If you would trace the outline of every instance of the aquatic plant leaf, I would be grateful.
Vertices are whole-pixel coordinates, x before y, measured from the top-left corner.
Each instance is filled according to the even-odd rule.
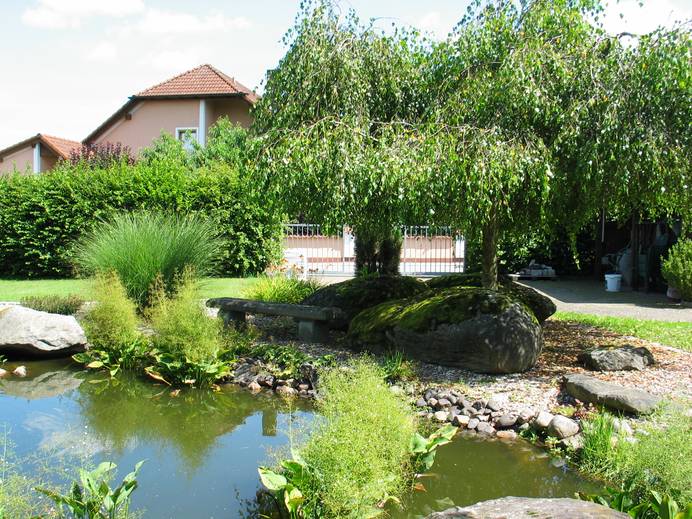
[[[288,483],[285,477],[270,470],[264,467],[259,467],[258,472],[262,483],[268,490],[273,491],[278,491],[284,489]]]

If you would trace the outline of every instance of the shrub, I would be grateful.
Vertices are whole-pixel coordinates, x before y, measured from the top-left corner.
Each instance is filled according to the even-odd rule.
[[[69,161],[72,166],[81,164],[93,169],[104,168],[120,163],[130,165],[134,164],[134,158],[130,148],[119,143],[107,143],[105,144],[96,144],[82,145],[79,149],[74,149],[70,152]]]
[[[271,276],[263,276],[258,279],[258,282],[245,292],[244,296],[250,299],[267,302],[290,303],[298,304],[318,290],[322,286],[319,282],[313,279],[303,280],[282,275],[275,275]]]
[[[0,175],[0,277],[70,277],[73,273],[74,243],[101,221],[110,219],[114,214],[125,211],[148,210],[164,210],[182,214],[193,212],[203,215],[212,222],[225,242],[219,265],[219,274],[239,276],[263,272],[279,255],[282,234],[281,215],[269,204],[250,166],[234,166],[215,161],[208,161],[203,168],[192,169],[186,163],[158,149],[156,155],[131,165],[121,162],[97,170],[83,163],[72,166],[66,162],[49,172],[38,175]]]
[[[153,304],[148,313],[155,334],[152,339],[155,350],[154,355],[156,364],[147,368],[147,372],[155,378],[160,378],[170,383],[208,386],[227,373],[227,369],[220,357],[223,347],[223,326],[221,320],[210,318],[201,303],[196,286],[188,270],[179,278],[174,295],[170,298],[159,281],[153,295]]]
[[[663,261],[661,270],[664,277],[669,285],[677,289],[684,300],[692,300],[692,240],[687,239],[680,241],[671,247],[667,258]]]
[[[303,491],[308,500],[304,505],[305,515],[311,518],[319,509],[325,517],[362,517],[368,514],[378,502],[391,496],[399,496],[405,490],[411,468],[410,443],[415,431],[415,425],[408,409],[386,386],[383,371],[370,360],[356,360],[349,370],[331,370],[322,377],[319,388],[325,395],[319,406],[325,420],[313,433],[301,451],[301,457],[311,469],[312,478],[305,483]]]
[[[74,294],[64,296],[55,295],[41,296],[28,296],[21,299],[20,302],[25,307],[40,311],[57,314],[70,315],[74,315],[84,303],[84,299]]]
[[[204,275],[211,272],[219,255],[222,245],[212,224],[198,216],[190,215],[185,217],[160,213],[141,212],[119,214],[109,221],[101,224],[82,240],[78,246],[77,263],[88,272],[101,272],[116,271],[129,296],[142,308],[147,304],[151,286],[159,275],[167,292],[171,293],[174,280],[187,268],[192,268],[197,275]]]
[[[140,334],[137,328],[138,322],[135,305],[128,297],[125,289],[118,276],[115,272],[105,272],[95,277],[92,297],[95,303],[86,314],[82,322],[89,342],[94,348],[112,352],[118,352],[129,348],[140,339]]]

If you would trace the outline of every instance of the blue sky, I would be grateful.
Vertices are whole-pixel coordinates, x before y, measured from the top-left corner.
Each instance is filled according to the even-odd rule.
[[[285,30],[291,26],[299,4],[299,0],[193,0],[1,0],[0,7],[0,52],[3,63],[0,84],[0,149],[40,132],[80,140],[123,104],[129,95],[202,63],[210,63],[252,88],[258,88],[266,70],[274,66],[285,51],[280,41]],[[382,24],[396,23],[412,25],[442,38],[464,13],[468,0],[350,0],[342,2],[344,7],[353,7],[364,20],[373,17],[383,18]],[[640,8],[636,0],[620,0],[607,8],[606,28],[611,31],[647,32],[660,24],[669,26],[676,19],[692,18],[692,0],[649,0]]]

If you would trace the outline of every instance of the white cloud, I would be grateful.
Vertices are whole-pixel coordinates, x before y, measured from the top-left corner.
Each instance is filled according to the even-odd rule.
[[[451,28],[448,23],[443,22],[441,14],[437,11],[431,11],[422,16],[414,25],[419,29],[425,32],[429,32],[434,36],[441,39],[447,35]]]
[[[125,28],[125,32],[135,30],[143,34],[157,35],[166,34],[207,33],[218,31],[244,29],[251,26],[251,22],[246,17],[230,17],[220,13],[214,13],[203,16],[187,13],[153,9],[147,9],[141,20],[132,25]]]
[[[92,48],[85,56],[87,60],[99,62],[112,62],[118,57],[118,48],[114,43],[107,41],[103,41]]]
[[[27,8],[23,13],[21,18],[23,23],[32,27],[47,28],[72,28],[79,27],[84,19],[95,16],[116,17],[122,17],[138,13],[144,10],[143,0],[39,0],[34,7]]]
[[[186,49],[184,50],[164,50],[157,52],[153,52],[146,55],[140,60],[140,64],[158,69],[164,71],[170,71],[183,72],[188,69],[201,64],[200,52],[195,49]]]

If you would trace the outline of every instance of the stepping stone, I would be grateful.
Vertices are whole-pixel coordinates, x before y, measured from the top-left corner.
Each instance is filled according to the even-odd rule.
[[[456,507],[428,515],[426,519],[539,519],[560,519],[564,518],[579,519],[629,519],[630,515],[609,508],[596,503],[567,498],[538,498],[516,497],[504,497],[504,498],[480,502],[466,507]]]
[[[657,407],[661,400],[660,398],[642,390],[621,386],[617,384],[602,381],[591,376],[580,374],[570,374],[565,377],[564,388],[568,394],[582,401],[602,405],[613,410],[623,411],[635,414],[649,414]]]
[[[591,370],[600,371],[642,370],[649,366],[654,364],[654,358],[651,352],[645,347],[635,347],[627,345],[622,347],[608,348],[599,348],[580,354],[578,360]]]

